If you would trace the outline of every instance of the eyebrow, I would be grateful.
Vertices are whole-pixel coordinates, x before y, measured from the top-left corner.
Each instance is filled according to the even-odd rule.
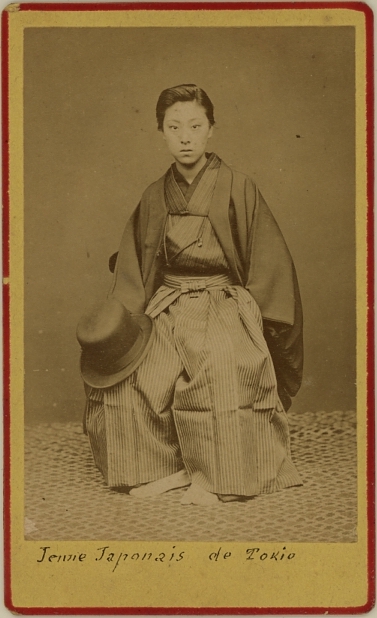
[[[199,121],[203,120],[202,119],[198,117],[194,117],[194,118],[188,120],[188,122]],[[171,122],[180,123],[181,121],[174,119],[172,119],[167,122]]]

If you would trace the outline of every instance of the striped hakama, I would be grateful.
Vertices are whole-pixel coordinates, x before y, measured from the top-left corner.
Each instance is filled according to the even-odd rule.
[[[166,188],[166,200],[169,211],[165,233],[165,250],[167,266],[163,283],[150,301],[146,311],[155,321],[156,337],[146,358],[133,374],[116,386],[106,389],[89,388],[86,424],[95,461],[109,486],[133,486],[162,478],[185,468],[194,483],[213,493],[251,496],[301,484],[301,480],[291,459],[287,417],[278,396],[274,367],[263,334],[262,319],[258,306],[247,290],[231,281],[225,257],[207,216],[209,200],[212,194],[218,168],[216,158],[211,158],[185,197],[172,172]]]

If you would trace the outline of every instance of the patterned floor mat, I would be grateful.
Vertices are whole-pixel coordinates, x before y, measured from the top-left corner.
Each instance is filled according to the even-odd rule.
[[[258,497],[239,503],[230,503],[207,507],[180,505],[183,489],[175,490],[150,500],[139,500],[107,488],[93,463],[88,442],[79,423],[40,424],[26,427],[25,444],[25,538],[31,540],[127,540],[216,541],[313,542],[356,542],[357,525],[356,428],[355,413],[335,411],[290,415],[293,456],[305,485]]]

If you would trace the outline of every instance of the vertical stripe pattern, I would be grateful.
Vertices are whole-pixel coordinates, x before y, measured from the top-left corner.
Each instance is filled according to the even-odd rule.
[[[113,388],[100,390],[92,389],[90,397],[93,403],[87,424],[95,459],[109,485],[134,485],[166,476],[185,467],[194,482],[211,492],[250,496],[300,484],[300,478],[290,458],[288,422],[277,395],[275,372],[262,332],[260,311],[247,291],[238,286],[229,286],[225,289],[209,287],[192,295],[189,290],[179,295],[167,311],[163,311],[155,317],[157,336],[147,357],[134,374]]]

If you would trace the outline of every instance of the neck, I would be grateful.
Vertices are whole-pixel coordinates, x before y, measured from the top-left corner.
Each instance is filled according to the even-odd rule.
[[[207,160],[204,152],[202,156],[194,165],[184,165],[177,161],[176,164],[178,170],[190,185],[194,179],[199,172],[206,163]]]

